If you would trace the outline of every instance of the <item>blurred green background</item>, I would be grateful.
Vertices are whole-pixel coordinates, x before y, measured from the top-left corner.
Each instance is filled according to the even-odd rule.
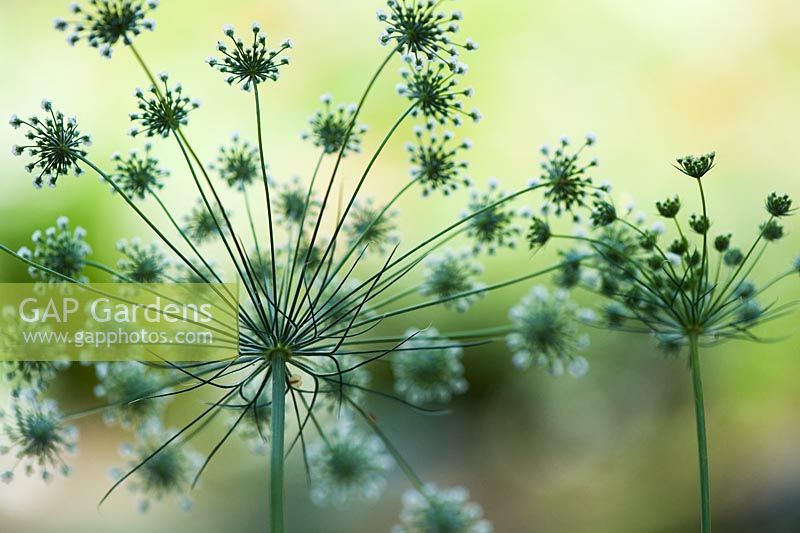
[[[693,183],[669,167],[673,156],[716,149],[719,163],[706,182],[715,229],[728,228],[744,242],[763,218],[763,199],[772,189],[800,196],[796,159],[800,110],[800,4],[791,0],[675,0],[671,2],[607,0],[572,2],[462,0],[451,5],[465,12],[462,34],[477,39],[482,48],[466,58],[484,122],[462,128],[474,142],[470,173],[479,184],[494,175],[508,188],[519,187],[538,172],[538,145],[593,130],[598,136],[599,178],[613,181],[618,198],[627,193],[651,216],[654,201],[677,191],[694,207]],[[500,532],[682,533],[696,530],[698,515],[694,425],[689,376],[683,360],[662,358],[647,338],[595,333],[589,353],[592,370],[584,379],[551,378],[539,370],[516,372],[502,343],[468,353],[470,392],[455,402],[451,416],[432,418],[373,406],[388,432],[425,478],[441,485],[464,484]],[[244,27],[259,19],[272,39],[293,38],[296,48],[280,82],[266,89],[266,138],[272,174],[280,178],[311,172],[316,152],[298,139],[322,92],[331,91],[338,100],[354,101],[386,50],[378,46],[377,0],[262,0],[165,0],[155,13],[157,33],[143,35],[136,43],[155,70],[167,70],[205,105],[191,117],[188,134],[208,161],[233,130],[254,137],[251,98],[229,87],[202,61],[213,52],[224,22]],[[713,507],[717,532],[800,532],[800,366],[796,316],[769,326],[763,333],[785,337],[781,344],[730,344],[705,352],[703,364],[709,422]],[[120,435],[95,420],[81,424],[81,445],[73,476],[46,487],[36,478],[0,487],[0,530],[36,532],[183,531],[236,533],[263,529],[267,515],[267,458],[252,457],[244,444],[227,446],[205,476],[191,514],[166,501],[141,517],[124,489],[98,512],[96,504],[108,485],[105,469],[116,463]],[[72,50],[51,27],[52,18],[67,15],[67,2],[0,0],[0,44],[3,51],[0,115],[30,114],[46,96],[95,136],[92,158],[105,162],[110,154],[141,144],[126,137],[134,89],[147,83],[128,51],[118,46],[110,63],[82,44]],[[115,263],[114,243],[120,236],[147,235],[128,210],[90,175],[63,179],[56,190],[34,191],[20,161],[8,153],[18,134],[5,126],[0,131],[2,185],[0,241],[15,248],[28,242],[30,234],[64,214],[87,229],[96,257]],[[398,472],[378,504],[319,510],[308,502],[301,466],[295,456],[289,476],[289,523],[293,531],[386,532],[395,521],[406,484]],[[404,237],[410,241],[458,215],[466,198],[423,200],[412,194],[401,204]],[[441,330],[496,324],[528,287],[520,287],[493,294],[466,316],[443,312],[432,314]],[[362,117],[371,126],[364,145],[373,146],[405,105],[393,92],[398,62],[380,82]],[[407,128],[375,169],[367,189],[378,198],[387,198],[408,179],[403,143]],[[174,171],[165,196],[180,213],[188,209],[187,186],[174,145],[160,142],[155,153]],[[545,264],[553,255],[521,252],[487,262],[487,279],[497,279]],[[762,262],[762,279],[785,268],[800,250],[800,239],[789,223],[789,237]],[[24,269],[6,257],[0,261],[2,280],[24,280]],[[92,402],[65,385],[59,396],[66,407]],[[800,297],[800,279],[793,279],[779,291],[783,301]],[[364,157],[348,160],[345,175],[352,175],[366,163]]]

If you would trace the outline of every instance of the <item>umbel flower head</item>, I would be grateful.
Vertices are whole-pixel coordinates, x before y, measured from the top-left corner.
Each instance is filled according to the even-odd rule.
[[[231,137],[231,145],[220,147],[216,164],[210,165],[210,168],[215,169],[228,186],[239,190],[243,190],[256,179],[260,179],[261,173],[258,149],[246,140],[242,140],[238,134],[234,133]]]
[[[481,265],[473,258],[473,254],[469,250],[458,253],[449,250],[438,256],[431,256],[426,263],[425,281],[420,287],[420,294],[443,300],[443,306],[458,312],[466,312],[482,295],[481,290],[485,287],[474,279],[483,272]]]
[[[152,283],[163,283],[166,279],[170,264],[160,246],[156,242],[147,247],[143,246],[137,237],[129,241],[123,239],[117,242],[117,249],[124,257],[119,261],[117,266],[120,273],[119,281],[147,284]]]
[[[88,280],[83,274],[86,258],[91,253],[91,249],[85,240],[86,233],[83,228],[77,227],[72,231],[67,217],[63,216],[57,219],[55,226],[47,228],[44,232],[37,230],[32,234],[33,250],[22,248],[18,252],[21,257],[31,260],[47,269],[31,267],[27,270],[34,280],[59,283],[66,281],[64,277],[83,282]]]
[[[77,176],[83,173],[81,161],[88,153],[83,149],[92,145],[91,136],[80,132],[75,118],[66,119],[60,111],[55,111],[51,101],[45,99],[40,106],[49,114],[42,120],[35,115],[26,120],[13,115],[8,123],[15,129],[25,126],[27,130],[25,134],[28,143],[20,146],[16,145],[12,146],[12,154],[16,156],[28,155],[33,160],[26,167],[27,171],[34,175],[33,184],[37,189],[42,188],[46,180],[50,187],[55,187],[59,178],[72,172]]]
[[[0,455],[14,454],[17,465],[22,465],[27,476],[33,475],[37,470],[45,481],[50,480],[56,470],[65,476],[70,474],[70,469],[64,461],[64,455],[74,453],[77,445],[77,430],[73,427],[65,427],[55,401],[40,399],[33,390],[27,390],[18,395],[12,404],[10,413],[0,412],[3,438],[0,442]],[[13,481],[14,470],[4,470],[0,476],[0,480],[7,482]]]
[[[453,395],[464,393],[468,387],[468,383],[464,377],[464,368],[462,362],[463,348],[442,336],[435,327],[424,331],[409,329],[405,335],[410,338],[392,358],[392,368],[395,379],[395,390],[410,402],[418,404],[424,404],[436,402],[441,403],[449,401]]]
[[[406,61],[419,68],[431,60],[452,65],[458,62],[458,49],[473,50],[478,48],[478,44],[468,38],[463,46],[455,44],[451,39],[459,29],[458,22],[463,18],[461,12],[455,11],[448,15],[436,10],[440,3],[435,0],[388,0],[387,5],[390,11],[378,10],[377,19],[387,25],[379,40],[382,45],[395,45]]]
[[[749,277],[769,244],[782,238],[784,230],[777,218],[791,214],[791,198],[773,193],[766,198],[765,207],[769,218],[759,225],[754,242],[746,247],[747,252],[734,245],[735,239],[729,232],[710,237],[711,222],[704,204],[702,213],[690,215],[687,222],[693,233],[682,231],[678,217],[682,200],[677,196],[655,204],[661,217],[675,220],[676,234],[672,240],[664,242],[663,225],[658,231],[644,227],[642,219],[630,219],[630,212],[620,213],[606,225],[596,228],[596,234],[579,239],[593,249],[581,262],[587,288],[610,299],[612,304],[604,307],[614,312],[605,316],[610,327],[652,334],[665,351],[677,352],[694,338],[703,344],[719,343],[727,339],[759,339],[752,331],[755,326],[784,314],[790,306],[764,305],[758,302],[765,290],[792,273],[790,269],[761,287]],[[678,170],[695,177],[701,191],[703,186],[700,179],[713,164],[713,153],[700,158],[684,159],[685,167]],[[590,279],[599,279],[599,286],[591,283]]]
[[[278,183],[271,182],[270,187],[275,186],[276,194],[276,211],[278,216],[288,229],[295,229],[299,227],[303,221],[315,216],[319,203],[315,197],[303,185],[298,176],[294,176],[289,180]]]
[[[399,238],[395,221],[399,213],[395,210],[387,211],[383,208],[376,206],[373,197],[368,197],[362,202],[355,202],[347,220],[345,231],[348,235],[351,246],[356,247],[363,244],[368,246],[368,250],[374,250],[383,253],[389,245],[393,245],[399,243]]]
[[[713,168],[715,159],[715,152],[710,152],[699,156],[689,155],[677,159],[675,167],[686,175],[697,179],[701,178]]]
[[[541,286],[535,286],[510,312],[512,332],[507,335],[507,343],[513,354],[513,364],[519,368],[526,369],[533,363],[537,366],[546,367],[553,376],[560,376],[566,370],[575,377],[580,377],[588,371],[588,362],[578,353],[588,346],[588,336],[580,332],[578,320],[581,314],[579,308],[569,300],[567,293],[562,290],[552,292]]]
[[[77,3],[71,4],[70,10],[77,19],[73,20],[55,19],[54,26],[58,31],[71,31],[66,39],[69,44],[74,45],[83,38],[91,47],[98,48],[104,57],[111,58],[113,45],[121,41],[126,45],[132,44],[133,38],[145,30],[153,31],[155,27],[155,22],[146,18],[148,11],[154,10],[159,4],[158,0],[88,0],[86,8]]]
[[[99,383],[94,390],[96,396],[106,401],[110,407],[104,411],[103,418],[105,423],[111,426],[118,425],[127,429],[136,429],[144,426],[163,412],[167,397],[149,398],[163,389],[164,374],[135,361],[120,361],[122,362],[98,363],[95,368]]]
[[[471,149],[471,142],[466,139],[459,143],[453,143],[453,133],[446,131],[439,135],[434,132],[435,121],[428,121],[425,127],[415,127],[414,132],[417,139],[417,144],[407,143],[406,148],[409,153],[412,166],[410,173],[412,178],[422,186],[424,195],[440,190],[446,195],[456,190],[462,185],[467,186],[471,185],[471,180],[464,174],[468,166],[468,161],[459,158],[460,151]]]
[[[350,419],[342,418],[324,441],[319,443],[309,451],[309,473],[311,480],[311,499],[318,504],[327,504],[340,505],[353,500],[364,500],[371,501],[378,498],[386,485],[385,477],[394,465],[394,461],[386,452],[383,442],[378,436],[366,433],[356,428]]]
[[[290,40],[283,41],[278,49],[270,50],[267,45],[267,39],[259,23],[253,23],[252,28],[252,42],[251,46],[245,46],[244,41],[236,36],[233,26],[225,26],[223,32],[233,44],[233,49],[229,49],[225,43],[218,41],[217,50],[222,54],[222,58],[211,58],[207,61],[210,66],[227,75],[226,82],[231,85],[240,84],[243,90],[250,91],[255,86],[267,80],[277,81],[280,73],[280,68],[288,64],[290,59],[281,55],[293,45]]]
[[[332,106],[333,98],[331,94],[327,93],[320,97],[324,109],[319,110],[309,119],[310,131],[301,134],[301,139],[311,139],[314,145],[323,149],[324,153],[331,154],[341,151],[343,157],[351,153],[359,153],[361,149],[361,139],[368,126],[355,124],[356,112],[356,105],[343,105]]]
[[[506,196],[499,188],[499,182],[494,179],[490,179],[487,192],[480,192],[476,189],[471,190],[468,211],[462,215],[472,217],[468,225],[467,234],[474,242],[474,251],[479,252],[485,249],[489,254],[494,254],[498,249],[506,247],[513,249],[516,245],[516,239],[523,231],[514,223],[517,215],[509,205],[501,203],[502,198]]]
[[[457,75],[464,73],[458,70],[451,72],[441,65],[434,66],[429,65],[423,69],[401,70],[402,83],[398,84],[397,89],[398,94],[411,100],[415,106],[411,112],[412,116],[420,115],[443,125],[449,123],[460,125],[463,121],[463,117],[467,117],[476,122],[480,121],[481,115],[477,108],[467,113],[463,108],[461,97],[472,97],[473,89],[458,89]]]
[[[176,84],[171,88],[168,83],[169,77],[167,73],[160,73],[159,78],[163,86],[152,85],[146,94],[142,89],[136,89],[135,96],[139,101],[138,106],[139,112],[129,114],[130,120],[139,124],[129,130],[130,135],[134,137],[143,133],[148,137],[159,136],[166,138],[174,131],[188,124],[188,116],[191,111],[199,108],[200,102],[183,95],[183,89],[181,84]]]
[[[570,142],[566,136],[562,137],[557,148],[553,149],[546,145],[541,147],[540,151],[544,158],[541,164],[541,172],[540,179],[533,182],[544,187],[545,191],[545,197],[554,207],[555,214],[560,215],[565,212],[572,212],[576,208],[586,206],[588,198],[599,198],[601,192],[605,191],[608,187],[596,186],[587,172],[598,165],[598,161],[594,159],[585,164],[580,163],[580,157],[585,148],[596,144],[595,135],[587,134],[584,142],[577,150],[569,152]]]
[[[113,178],[119,188],[132,198],[144,199],[149,195],[163,188],[163,179],[169,176],[169,171],[160,167],[157,159],[151,155],[152,144],[148,142],[144,144],[144,153],[140,155],[136,150],[131,150],[127,158],[119,154],[113,154],[112,159],[115,163],[115,170]]]
[[[121,454],[127,461],[128,474],[132,479],[128,486],[131,491],[140,495],[139,510],[143,512],[148,510],[153,500],[158,501],[173,495],[178,496],[180,508],[190,510],[192,503],[187,494],[202,464],[202,458],[184,443],[174,440],[177,431],[170,429],[164,429],[158,422],[152,421],[137,431],[137,443],[124,445],[121,450]],[[110,471],[111,479],[121,479],[124,475],[121,469],[115,468]]]
[[[184,229],[187,235],[191,237],[196,243],[206,243],[219,237],[221,232],[225,231],[224,219],[222,211],[216,205],[212,206],[212,211],[209,210],[205,203],[200,199],[195,206],[185,218],[186,223]]]
[[[400,524],[392,528],[392,533],[432,533],[436,532],[459,533],[491,533],[493,529],[490,523],[483,518],[483,512],[480,506],[476,503],[469,501],[469,493],[462,487],[457,487],[441,489],[432,484],[426,484],[419,490],[414,489],[406,492],[403,498],[403,508],[400,514]]]

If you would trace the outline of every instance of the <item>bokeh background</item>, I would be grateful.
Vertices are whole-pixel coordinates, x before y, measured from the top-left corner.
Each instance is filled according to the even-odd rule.
[[[485,121],[462,129],[474,142],[470,173],[479,184],[494,175],[508,188],[519,187],[538,172],[538,145],[593,130],[598,136],[599,178],[613,181],[620,200],[629,195],[651,216],[654,201],[678,192],[694,208],[694,184],[669,167],[673,156],[716,149],[719,163],[706,182],[715,229],[728,228],[745,243],[763,218],[763,199],[772,189],[800,196],[796,161],[800,107],[800,5],[791,0],[675,0],[671,2],[608,0],[573,2],[463,0],[452,4],[466,13],[461,32],[482,44],[469,58],[469,79]],[[682,533],[695,530],[698,517],[694,424],[689,375],[684,360],[659,356],[648,338],[593,332],[590,373],[582,379],[553,379],[540,370],[516,371],[502,342],[467,353],[470,390],[455,402],[451,416],[431,418],[378,405],[372,406],[388,432],[424,477],[441,485],[465,484],[500,532]],[[266,92],[266,138],[272,174],[280,178],[311,172],[315,151],[298,137],[323,92],[330,91],[340,100],[354,101],[385,52],[376,42],[382,26],[374,18],[379,0],[257,0],[165,0],[155,13],[157,32],[142,36],[136,43],[155,70],[167,70],[205,105],[192,116],[188,133],[208,161],[233,130],[254,136],[251,99],[229,87],[202,61],[212,53],[224,22],[244,27],[259,19],[272,39],[293,38],[292,64]],[[770,345],[730,344],[704,352],[703,361],[709,426],[714,517],[718,532],[800,532],[800,342],[796,315],[769,326],[763,333],[784,338]],[[104,427],[98,419],[81,424],[81,445],[72,476],[46,486],[35,478],[0,487],[0,529],[9,532],[264,531],[267,514],[267,462],[238,442],[224,449],[195,494],[195,510],[185,515],[169,500],[140,516],[125,489],[99,510],[95,505],[108,486],[107,467],[119,463],[117,447],[126,436]],[[125,137],[135,88],[147,84],[131,55],[121,46],[110,63],[83,45],[71,50],[51,27],[52,18],[66,15],[67,3],[60,0],[0,1],[0,47],[3,51],[0,115],[30,114],[46,95],[96,137],[91,154],[97,161],[141,143]],[[14,247],[26,244],[32,231],[52,224],[63,213],[87,229],[97,258],[113,264],[116,239],[145,233],[130,212],[91,176],[64,179],[56,190],[34,191],[20,161],[8,153],[18,133],[1,127],[0,241]],[[301,466],[295,456],[289,475],[289,523],[293,531],[388,532],[407,484],[398,472],[378,504],[319,510],[309,504]],[[401,204],[404,237],[410,241],[458,215],[466,198],[423,200],[412,194]],[[443,330],[497,324],[528,286],[497,292],[464,316],[441,311],[432,316]],[[404,106],[394,92],[397,62],[381,80],[362,117],[371,126],[365,145],[373,147]],[[407,159],[397,138],[368,183],[371,194],[386,199],[407,179]],[[173,145],[161,142],[156,153],[174,172],[166,197],[180,214],[189,208],[187,180]],[[487,262],[486,279],[498,279],[547,263],[554,255],[521,252]],[[56,391],[65,410],[91,404],[90,375],[75,370]],[[761,279],[784,269],[800,250],[800,239],[789,223],[789,236],[762,262]],[[24,268],[5,257],[0,262],[2,280],[25,280]],[[783,301],[800,297],[800,278],[778,290]],[[347,161],[346,174],[353,175],[366,162],[363,156]],[[171,410],[170,420],[180,421],[196,404]]]

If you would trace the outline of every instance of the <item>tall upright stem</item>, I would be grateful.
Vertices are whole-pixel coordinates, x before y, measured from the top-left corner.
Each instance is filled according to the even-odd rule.
[[[695,334],[689,336],[690,346],[690,363],[693,381],[695,409],[696,413],[697,440],[700,476],[701,510],[701,533],[711,533],[710,497],[707,441],[704,404],[699,353],[698,338]]]
[[[284,431],[285,409],[285,364],[283,350],[275,349],[272,355],[272,378],[271,441],[270,472],[270,533],[284,533]]]

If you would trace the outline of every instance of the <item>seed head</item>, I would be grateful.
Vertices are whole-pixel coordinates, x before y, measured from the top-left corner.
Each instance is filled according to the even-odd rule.
[[[86,232],[80,226],[71,231],[68,218],[63,216],[57,219],[55,226],[47,228],[44,232],[36,230],[32,235],[33,251],[23,248],[18,251],[20,256],[29,259],[54,272],[85,283],[87,279],[82,273],[85,266],[85,257],[91,253],[91,249],[85,240]],[[32,278],[38,281],[57,283],[67,281],[63,278],[32,266],[27,269]]]
[[[595,144],[594,137],[588,137],[584,144],[573,152],[569,152],[570,141],[565,137],[561,138],[558,148],[552,149],[547,146],[543,146],[540,151],[544,158],[541,164],[541,176],[538,182],[545,190],[544,196],[554,207],[555,214],[560,215],[565,212],[572,212],[575,208],[585,206],[588,197],[599,198],[599,193],[605,191],[605,187],[598,187],[594,185],[592,178],[588,176],[589,170],[598,165],[597,160],[592,160],[586,164],[580,163],[580,155],[585,147]]]
[[[221,231],[226,231],[226,226],[222,212],[217,205],[212,205],[213,214],[208,209],[206,205],[201,199],[185,218],[186,223],[184,229],[187,235],[197,243],[203,243],[208,242],[219,237]]]
[[[729,249],[732,236],[731,234],[723,234],[725,235],[720,235],[715,238],[714,242],[714,246],[715,250],[721,253],[725,252]]]
[[[180,83],[170,87],[168,83],[168,75],[164,72],[158,77],[162,85],[158,86],[152,85],[147,93],[140,89],[135,90],[135,95],[138,100],[138,112],[129,114],[131,121],[139,124],[129,131],[130,135],[134,137],[143,133],[148,137],[159,136],[166,138],[174,131],[188,124],[188,114],[200,106],[199,102],[183,95],[183,89]]]
[[[782,225],[778,221],[773,219],[760,225],[761,234],[765,240],[772,242],[781,239],[784,235],[784,230]]]
[[[33,184],[36,189],[42,188],[46,180],[49,187],[55,187],[58,178],[71,172],[78,176],[84,172],[79,163],[87,153],[84,148],[91,146],[92,140],[90,136],[80,132],[75,118],[66,119],[60,111],[55,111],[50,100],[43,100],[42,109],[49,114],[42,120],[36,116],[32,116],[26,120],[13,116],[9,123],[16,129],[24,126],[27,130],[25,134],[26,144],[19,146],[15,145],[12,150],[14,156],[28,155],[33,161],[26,166],[27,171],[34,176]]]
[[[573,376],[578,377],[586,373],[589,365],[583,357],[577,356],[577,352],[588,346],[588,336],[580,333],[577,319],[580,313],[578,307],[568,299],[567,292],[560,290],[552,293],[542,286],[536,286],[509,313],[513,329],[507,338],[507,342],[513,353],[513,364],[519,368],[526,369],[533,362],[538,366],[546,366],[553,376],[562,375],[566,367]]]
[[[321,147],[326,154],[333,154],[341,151],[343,157],[351,153],[360,153],[361,149],[362,136],[368,130],[365,125],[354,124],[357,106],[340,104],[334,107],[332,103],[332,98],[331,94],[325,94],[320,99],[323,105],[323,109],[317,111],[309,120],[310,132],[301,133],[301,139],[311,139],[315,147]]]
[[[398,214],[397,210],[384,212],[383,208],[376,207],[373,199],[369,196],[366,201],[360,202],[356,200],[349,214],[344,228],[349,238],[350,246],[368,245],[368,250],[375,250],[379,252],[385,252],[387,245],[399,243],[399,238],[394,220]]]
[[[693,231],[701,235],[707,234],[710,228],[711,224],[709,218],[703,215],[692,214],[689,221],[689,225]]]
[[[537,217],[533,217],[527,234],[527,238],[530,248],[532,249],[544,246],[549,241],[552,236],[552,232],[549,224],[543,218]]]
[[[416,127],[414,131],[417,141],[416,145],[411,143],[407,144],[406,148],[409,153],[412,166],[411,177],[422,185],[424,196],[440,189],[447,196],[461,185],[469,186],[472,181],[464,174],[468,166],[468,162],[459,158],[459,152],[470,148],[471,144],[467,139],[457,144],[453,142],[453,133],[446,131],[439,135],[434,132],[435,122],[429,120],[425,127]]]
[[[436,328],[430,328],[424,331],[411,329],[406,331],[405,336],[409,338],[392,357],[392,366],[395,382],[395,390],[410,402],[420,404],[449,402],[453,395],[464,393],[468,387],[468,383],[464,377],[464,368],[461,360],[463,353],[462,347],[454,344],[446,338],[441,336]]]
[[[427,260],[425,280],[419,290],[422,295],[435,297],[437,299],[444,299],[453,298],[443,302],[445,307],[458,312],[466,312],[476,300],[481,297],[480,289],[484,288],[482,284],[477,282],[473,279],[482,273],[483,269],[474,259],[469,250],[458,253],[448,250],[440,256],[434,256]],[[471,293],[465,296],[455,297],[465,293]]]
[[[324,440],[309,451],[309,471],[312,482],[311,497],[315,503],[321,505],[325,504],[340,505],[353,500],[374,500],[378,498],[386,485],[385,477],[395,463],[386,452],[382,441],[378,436],[365,433],[355,428],[349,418],[343,418]]]
[[[715,152],[710,152],[699,156],[689,155],[677,159],[677,165],[674,166],[680,171],[686,175],[697,179],[701,178],[714,167]]]
[[[216,163],[209,167],[216,170],[221,178],[232,188],[239,190],[243,190],[260,176],[260,159],[258,149],[246,140],[241,140],[238,134],[232,134],[230,145],[220,147]]]
[[[236,37],[233,26],[225,26],[224,31],[225,35],[233,44],[232,49],[220,40],[217,44],[217,51],[221,53],[222,57],[209,59],[208,64],[212,67],[227,75],[226,82],[231,85],[239,84],[244,91],[251,91],[253,87],[268,80],[277,81],[279,77],[281,68],[289,63],[289,57],[281,57],[284,52],[292,47],[291,41],[287,40],[283,41],[277,49],[269,49],[267,45],[267,39],[259,23],[253,23],[252,28],[252,42],[250,46],[245,46],[243,39]]]
[[[398,94],[411,100],[416,105],[411,113],[413,117],[421,115],[440,124],[451,123],[456,126],[461,124],[464,116],[471,118],[475,123],[481,119],[480,111],[474,110],[466,113],[460,100],[461,96],[470,97],[473,93],[472,89],[457,89],[459,71],[449,72],[442,65],[434,66],[429,64],[426,68],[400,71],[404,82],[397,86]]]
[[[681,204],[680,198],[676,196],[673,198],[669,198],[663,201],[656,202],[656,207],[660,215],[666,218],[675,218],[680,210]]]
[[[730,267],[735,267],[740,265],[744,260],[744,256],[742,252],[739,248],[733,248],[726,251],[723,257],[723,260],[726,265]]]
[[[77,3],[73,3],[70,8],[72,14],[77,20],[56,19],[53,26],[60,31],[71,31],[67,38],[67,42],[72,46],[82,39],[92,47],[100,50],[101,55],[110,59],[112,52],[112,47],[120,41],[127,45],[132,44],[133,38],[146,30],[153,31],[155,27],[155,21],[145,18],[149,11],[153,10],[159,5],[157,0],[89,0],[84,8]]]
[[[143,199],[153,192],[162,189],[164,185],[163,179],[169,176],[169,172],[161,168],[157,159],[150,155],[152,146],[148,141],[144,148],[144,155],[139,155],[138,151],[132,150],[127,158],[123,158],[119,153],[111,157],[116,164],[113,178],[115,182],[128,196]]]
[[[779,195],[774,192],[767,197],[766,204],[766,209],[772,216],[779,217],[787,216],[793,214],[795,210],[792,207],[792,200],[787,194]]]
[[[187,495],[192,482],[202,463],[202,457],[190,449],[185,443],[175,440],[150,457],[157,450],[175,434],[175,430],[162,428],[158,422],[152,421],[137,431],[137,443],[122,445],[121,454],[126,461],[128,469],[138,468],[133,473],[128,484],[131,491],[139,494],[139,509],[142,513],[148,510],[153,500],[160,501],[172,495],[178,495],[181,508],[188,511],[191,507],[191,501]],[[110,471],[112,478],[117,479],[121,478],[123,470],[115,468]]]
[[[319,201],[303,186],[299,177],[295,176],[290,180],[283,183],[275,184],[277,192],[276,205],[277,214],[285,224],[287,228],[297,230],[303,221],[304,216],[306,221],[316,216]]]
[[[33,390],[24,390],[17,396],[12,404],[10,413],[0,413],[0,418],[3,422],[2,433],[5,442],[0,446],[0,455],[12,454],[23,467],[28,477],[38,470],[45,481],[52,479],[53,471],[58,469],[65,477],[71,472],[63,458],[65,453],[71,454],[75,452],[77,444],[77,430],[73,427],[65,427],[55,402],[51,400],[41,400]],[[14,475],[13,470],[7,470],[0,474],[0,479],[7,483],[13,480]]]
[[[396,46],[406,61],[420,69],[428,62],[438,62],[455,66],[458,62],[458,48],[469,51],[478,49],[478,44],[468,38],[463,46],[453,43],[452,38],[459,30],[458,22],[462,19],[462,14],[457,11],[448,14],[435,10],[440,3],[433,0],[408,1],[404,0],[388,0],[387,4],[389,12],[380,9],[377,13],[378,20],[386,24],[386,29],[379,38],[380,44]]]
[[[613,205],[605,201],[596,201],[594,204],[594,209],[590,216],[592,223],[595,227],[600,227],[612,224],[617,218],[616,210]]]
[[[460,533],[491,533],[493,529],[490,523],[483,518],[483,511],[477,503],[471,502],[467,491],[461,487],[439,489],[434,485],[428,484],[423,487],[422,491],[412,490],[405,493],[403,497],[403,508],[400,514],[400,524],[392,528],[392,533],[432,533],[437,532]]]
[[[516,238],[523,232],[514,222],[518,215],[507,204],[499,203],[506,195],[500,191],[498,182],[490,179],[488,192],[480,192],[474,188],[471,192],[466,216],[474,215],[467,223],[467,235],[474,240],[474,252],[479,252],[484,249],[490,254],[494,254],[498,248],[508,247],[513,249],[516,245]]]
[[[145,248],[137,238],[129,241],[123,239],[117,242],[117,250],[125,257],[119,260],[117,267],[120,273],[124,276],[118,280],[122,282],[151,283],[161,283],[165,281],[170,264],[159,245],[154,243]]]
[[[144,398],[162,392],[164,385],[161,374],[136,361],[125,361],[122,362],[98,363],[95,367],[99,384],[95,387],[94,392],[97,397],[103,399],[110,407],[104,411],[103,418],[105,423],[112,427],[118,425],[127,429],[134,429],[142,427],[162,414],[167,398]]]

